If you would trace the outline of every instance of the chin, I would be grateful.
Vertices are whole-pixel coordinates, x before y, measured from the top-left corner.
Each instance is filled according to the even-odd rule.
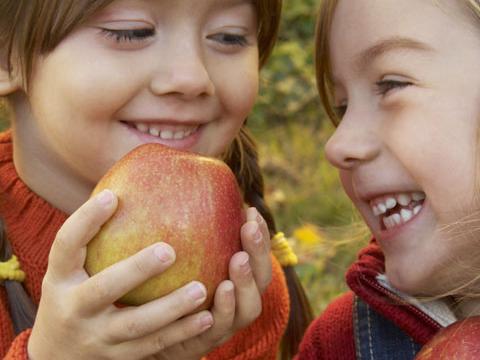
[[[416,272],[414,268],[413,271],[406,271],[399,268],[392,267],[387,264],[386,267],[386,275],[390,284],[396,289],[406,294],[413,296],[423,293],[425,289],[424,284],[422,284],[422,279],[417,276],[421,274],[419,268]]]

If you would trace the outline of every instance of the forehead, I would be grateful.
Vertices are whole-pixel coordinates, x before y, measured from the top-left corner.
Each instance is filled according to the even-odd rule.
[[[437,50],[447,49],[463,38],[475,36],[480,39],[478,26],[467,13],[461,1],[453,0],[363,0],[339,0],[333,16],[329,39],[330,47],[330,56],[333,64],[338,65],[357,56],[360,52],[384,40],[395,38],[410,39],[426,45],[431,48]]]
[[[188,7],[193,15],[197,8],[204,7],[212,8],[225,7],[233,7],[239,5],[255,5],[255,0],[204,0],[200,1],[194,0],[177,0],[173,1],[169,0],[116,0],[107,2],[109,7],[116,7],[120,6],[131,7],[143,7],[147,8],[156,7],[164,9],[179,7]]]

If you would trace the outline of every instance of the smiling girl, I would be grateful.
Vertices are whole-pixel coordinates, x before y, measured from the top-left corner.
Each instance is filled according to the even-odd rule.
[[[420,347],[442,327],[464,317],[480,313],[478,269],[480,256],[478,225],[478,191],[480,104],[480,3],[476,0],[323,0],[317,31],[317,77],[320,94],[329,115],[336,123],[336,130],[326,146],[327,157],[339,171],[343,186],[373,234],[374,239],[348,271],[346,280],[352,291],[333,302],[311,327],[303,343],[299,359],[412,359]]]
[[[277,33],[281,0],[180,0],[174,1],[154,0],[82,1],[6,0],[0,2],[0,96],[5,97],[12,111],[12,130],[0,135],[0,215],[6,222],[0,233],[0,356],[14,359],[191,359],[197,359],[206,354],[209,359],[241,359],[274,358],[289,317],[289,300],[284,275],[277,261],[270,256],[270,235],[275,233],[275,225],[263,198],[263,185],[254,144],[245,127],[245,120],[253,106],[258,90],[258,70],[270,53]],[[105,172],[126,153],[139,145],[152,142],[224,159],[236,174],[249,207],[241,234],[244,251],[235,254],[230,261],[230,278],[219,285],[212,309],[191,315],[192,311],[205,300],[205,286],[195,281],[164,297],[141,306],[118,308],[112,304],[126,292],[170,266],[175,260],[174,248],[160,242],[92,277],[88,277],[83,268],[86,244],[115,210],[118,201],[112,192],[106,191],[88,201],[92,189]],[[292,263],[285,263],[288,282],[296,289]]]

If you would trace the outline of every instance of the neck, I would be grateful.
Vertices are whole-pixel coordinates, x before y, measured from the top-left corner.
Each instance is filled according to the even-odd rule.
[[[466,297],[457,299],[456,304],[454,310],[455,314],[459,319],[463,319],[468,317],[480,315],[480,298],[476,297],[477,298],[469,298]]]
[[[94,186],[85,179],[82,179],[67,167],[58,156],[44,147],[39,137],[34,134],[23,131],[22,127],[13,122],[12,128],[13,146],[13,159],[18,175],[23,182],[34,192],[56,208],[67,214],[71,214],[83,204],[88,198]]]

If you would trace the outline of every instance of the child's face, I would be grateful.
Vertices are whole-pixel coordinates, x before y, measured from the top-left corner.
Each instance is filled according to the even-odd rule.
[[[343,185],[382,247],[386,256],[386,273],[393,285],[412,294],[435,294],[447,290],[458,278],[457,273],[469,276],[466,265],[478,264],[478,253],[473,254],[478,244],[473,235],[460,237],[456,227],[450,232],[441,229],[454,222],[471,210],[477,172],[480,110],[480,32],[475,22],[464,14],[457,1],[403,0],[364,0],[360,1],[340,0],[334,16],[329,42],[331,49],[332,73],[335,83],[335,103],[345,115],[326,147],[327,157],[340,171]]]
[[[40,58],[31,78],[27,104],[15,125],[28,136],[28,148],[35,149],[36,161],[42,161],[61,177],[74,177],[91,188],[114,162],[138,145],[149,142],[155,142],[212,156],[219,156],[235,137],[252,107],[257,93],[258,83],[258,65],[257,30],[255,9],[250,1],[216,0],[195,0],[158,1],[118,0],[74,31],[49,54]]]

